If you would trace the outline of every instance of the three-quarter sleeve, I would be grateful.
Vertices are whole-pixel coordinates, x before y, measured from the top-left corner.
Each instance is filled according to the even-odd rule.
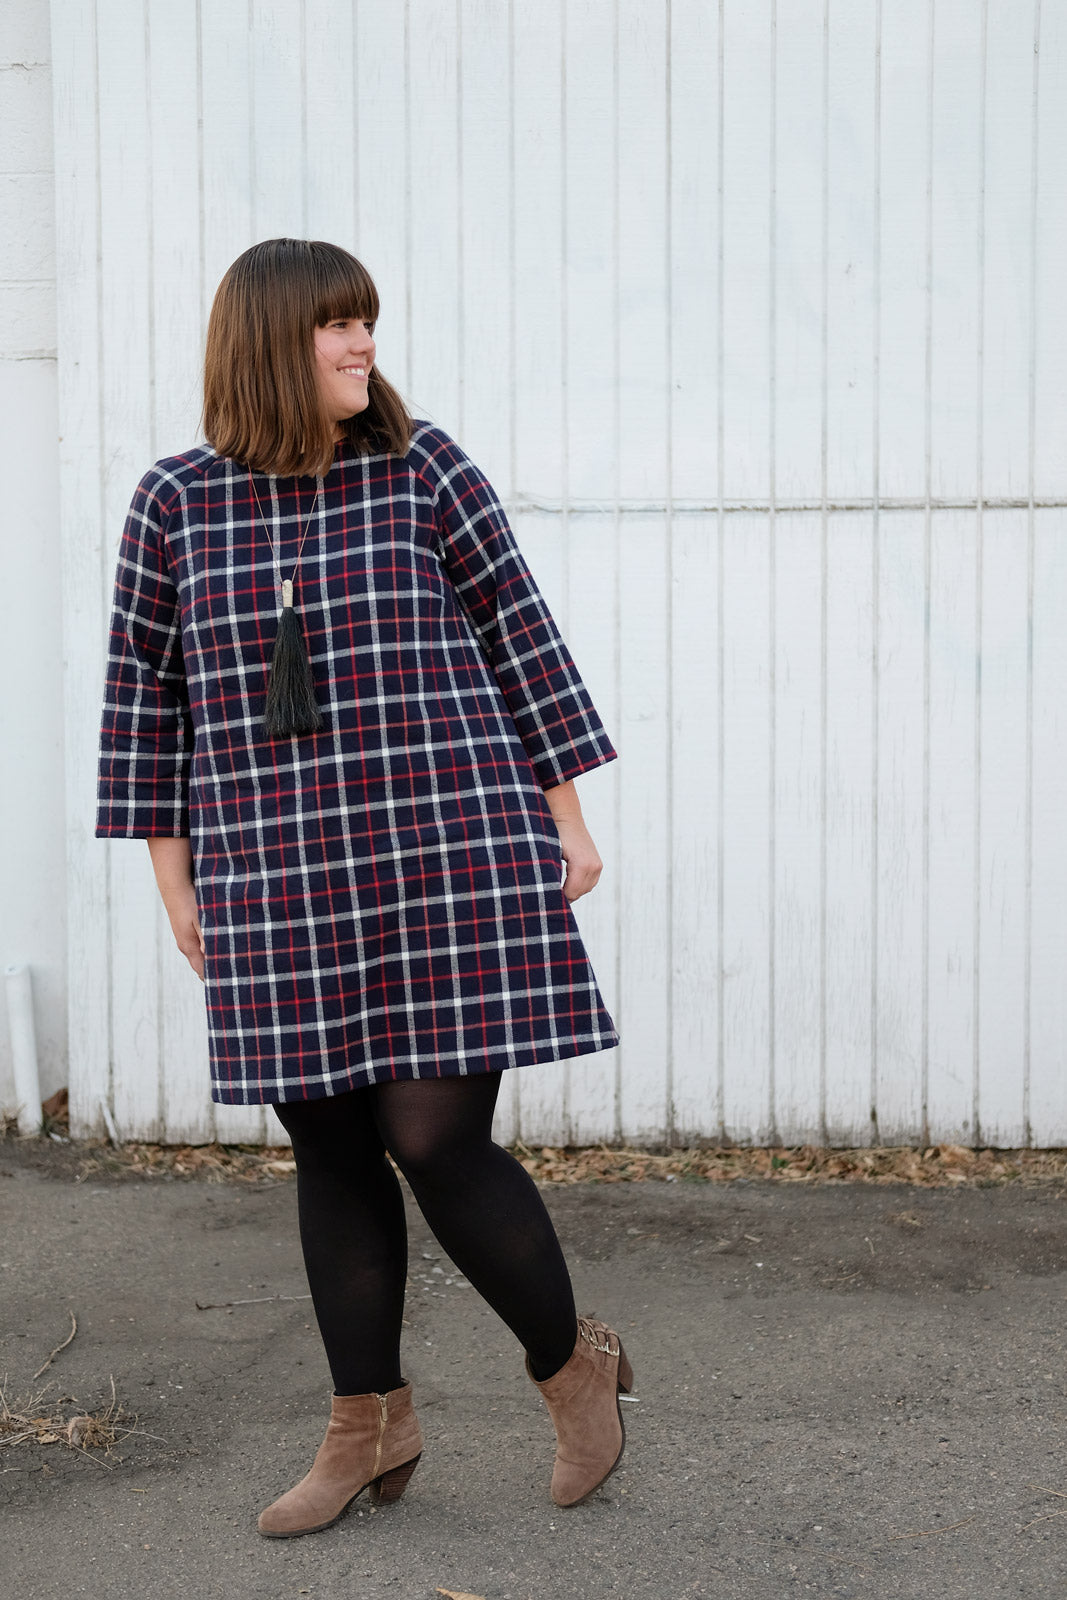
[[[440,532],[442,562],[505,699],[519,735],[542,788],[550,788],[616,758],[617,754],[544,600],[520,552],[502,506],[488,481],[452,440],[439,430],[427,428],[417,435],[413,454],[419,475],[433,487]]]
[[[164,538],[169,502],[176,498],[173,484],[165,501],[158,473],[152,471],[143,479],[135,494],[120,543],[110,626],[99,756],[96,836],[140,838],[189,835],[188,786],[193,737],[182,649],[178,594],[166,560]]]

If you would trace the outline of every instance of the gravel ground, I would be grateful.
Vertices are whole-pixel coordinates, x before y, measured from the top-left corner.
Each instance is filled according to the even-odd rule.
[[[48,1385],[35,1416],[103,1412],[114,1394],[137,1426],[106,1455],[30,1438],[0,1448],[4,1592],[34,1597],[105,1596],[430,1600],[442,1590],[500,1600],[681,1600],[685,1597],[879,1596],[879,1600],[1018,1600],[1067,1596],[1067,1403],[1063,1351],[1067,1208],[1061,1186],[925,1189],[901,1185],[654,1182],[544,1188],[572,1267],[579,1304],[620,1328],[635,1369],[638,1402],[625,1407],[629,1443],[621,1467],[587,1506],[561,1513],[548,1499],[552,1429],[511,1337],[452,1268],[413,1208],[406,1355],[427,1448],[403,1501],[374,1512],[363,1497],[332,1530],[290,1542],[259,1539],[254,1515],[307,1469],[327,1417],[329,1378],[305,1298],[291,1180],[245,1183],[94,1175],[78,1182],[70,1149],[10,1139],[0,1143],[0,1373],[12,1412]],[[69,1331],[72,1310],[78,1334],[36,1382],[32,1376]]]

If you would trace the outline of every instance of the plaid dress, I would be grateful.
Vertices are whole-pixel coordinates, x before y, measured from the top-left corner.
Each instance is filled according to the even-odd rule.
[[[487,480],[442,430],[419,423],[407,455],[362,455],[341,443],[314,505],[314,480],[254,476],[245,468],[203,446],[156,464],[138,486],[120,544],[100,743],[97,837],[190,836],[205,947],[205,982],[213,1099],[230,1105],[318,1098],[372,1082],[483,1072],[600,1051],[618,1043],[565,894],[559,838],[543,791],[616,756]],[[284,576],[291,576],[306,527],[295,592],[324,722],[315,734],[269,740],[260,728]]]

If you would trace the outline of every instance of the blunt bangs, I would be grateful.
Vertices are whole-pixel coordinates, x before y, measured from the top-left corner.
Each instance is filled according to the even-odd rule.
[[[313,323],[315,327],[322,327],[332,321],[343,318],[358,320],[377,321],[380,308],[379,296],[370,275],[360,262],[346,252],[330,245],[314,242],[310,248],[309,268]]]

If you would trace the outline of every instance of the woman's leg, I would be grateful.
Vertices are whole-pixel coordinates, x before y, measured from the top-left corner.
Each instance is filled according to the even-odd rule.
[[[296,1164],[300,1234],[309,1285],[336,1395],[387,1394],[401,1385],[399,1348],[407,1267],[407,1241],[403,1197],[375,1124],[371,1089],[364,1088],[322,1099],[275,1105],[275,1110],[291,1137]]]
[[[380,1084],[371,1091],[379,1134],[407,1180],[432,1231],[454,1263],[514,1333],[528,1353],[534,1378],[544,1380],[560,1369],[572,1354],[576,1335],[576,1314],[569,1273],[553,1226],[534,1182],[514,1157],[492,1141],[491,1128],[501,1074],[488,1074]]]

